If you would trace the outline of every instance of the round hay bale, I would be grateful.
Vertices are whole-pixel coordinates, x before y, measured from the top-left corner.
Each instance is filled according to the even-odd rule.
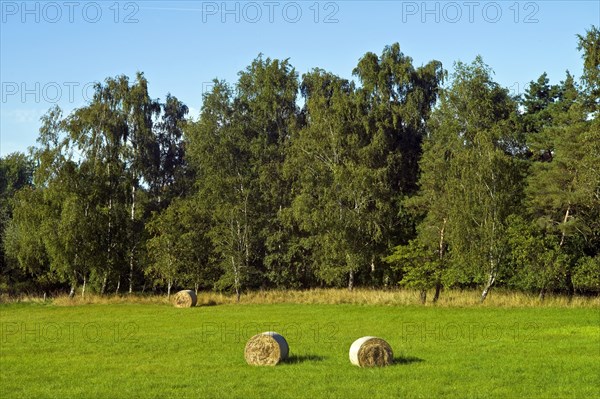
[[[384,340],[380,338],[369,336],[365,336],[354,341],[350,348],[349,353],[350,362],[354,365],[361,367],[381,367],[393,364],[393,351],[389,344]]]
[[[178,292],[174,295],[173,302],[174,306],[180,308],[194,307],[197,302],[197,297],[195,291],[191,290],[183,290]]]
[[[275,332],[264,332],[250,338],[245,347],[244,356],[246,361],[249,365],[268,366],[273,366],[286,359],[289,353],[289,347],[287,342],[283,336]]]

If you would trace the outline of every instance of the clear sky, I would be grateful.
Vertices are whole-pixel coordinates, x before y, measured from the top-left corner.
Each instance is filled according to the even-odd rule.
[[[77,107],[83,106],[92,93],[91,85],[108,77],[123,74],[133,77],[137,71],[143,71],[149,81],[151,96],[162,99],[170,92],[189,106],[193,117],[198,116],[203,91],[209,89],[211,80],[216,77],[234,84],[238,72],[246,67],[260,53],[272,58],[288,58],[300,75],[318,66],[348,79],[360,56],[370,51],[380,54],[385,45],[399,42],[402,51],[420,65],[434,59],[440,60],[450,72],[455,60],[471,62],[478,53],[494,69],[496,80],[516,93],[523,91],[527,83],[546,71],[554,84],[563,79],[567,69],[579,79],[582,64],[581,55],[576,49],[576,34],[582,34],[593,25],[600,26],[600,1],[345,1],[287,1],[271,0],[250,2],[194,1],[1,1],[0,42],[1,118],[0,156],[35,145],[41,116],[56,103],[67,113]]]

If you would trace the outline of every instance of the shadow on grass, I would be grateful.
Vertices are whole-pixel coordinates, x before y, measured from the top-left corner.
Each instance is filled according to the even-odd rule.
[[[218,304],[218,303],[212,300],[209,300],[209,301],[197,304],[196,306],[199,307],[204,307],[217,306]]]
[[[325,358],[324,356],[316,355],[291,355],[285,360],[284,364],[296,364],[310,362],[320,362],[324,360]]]
[[[402,365],[414,363],[419,363],[424,361],[424,359],[412,356],[395,356],[394,359],[393,365]]]

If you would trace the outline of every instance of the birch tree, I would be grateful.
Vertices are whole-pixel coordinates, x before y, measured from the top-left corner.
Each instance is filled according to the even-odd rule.
[[[197,176],[198,190],[195,199],[201,208],[211,215],[211,227],[208,233],[213,243],[216,262],[223,272],[217,286],[222,289],[233,289],[239,302],[242,291],[248,283],[253,267],[258,230],[255,223],[258,219],[255,211],[258,199],[251,161],[250,138],[246,135],[241,123],[236,123],[237,117],[232,99],[232,92],[228,85],[223,82],[216,81],[213,90],[205,95],[202,109],[199,121],[189,127],[188,135],[189,149],[189,158]]]
[[[451,86],[442,94],[440,106],[433,117],[436,123],[432,127],[432,137],[448,137],[453,144],[447,149],[449,153],[437,155],[447,158],[446,184],[429,186],[431,199],[445,200],[447,205],[432,205],[433,218],[438,220],[437,230],[442,241],[446,237],[453,257],[448,278],[456,283],[475,283],[483,285],[481,301],[485,300],[490,290],[502,275],[505,267],[508,250],[505,234],[508,217],[518,209],[520,199],[522,171],[518,162],[511,154],[513,123],[511,117],[516,111],[516,104],[508,95],[508,91],[492,81],[490,68],[479,57],[471,64],[456,63]]]

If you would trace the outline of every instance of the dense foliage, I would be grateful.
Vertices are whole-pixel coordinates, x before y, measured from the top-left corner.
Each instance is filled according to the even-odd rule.
[[[479,56],[470,65],[458,61],[449,77],[438,60],[419,67],[394,44],[380,54],[366,53],[353,71],[356,81],[350,81],[318,68],[300,77],[287,60],[274,60],[260,55],[241,73],[235,86],[215,79],[211,92],[205,93],[199,118],[188,118],[188,107],[169,94],[163,102],[150,98],[146,79],[140,72],[133,81],[122,75],[98,84],[90,103],[66,116],[56,107],[43,116],[37,145],[27,154],[11,154],[0,160],[1,290],[10,293],[77,289],[109,292],[160,290],[183,286],[241,293],[247,289],[329,286],[416,287],[425,302],[428,289],[435,289],[434,302],[444,287],[482,287],[482,302],[493,285],[534,292],[600,293],[600,125],[599,110],[600,32],[594,27],[577,39],[585,71],[579,84],[569,72],[561,83],[551,85],[545,73],[531,83],[523,96],[513,96],[492,79],[493,72]]]

